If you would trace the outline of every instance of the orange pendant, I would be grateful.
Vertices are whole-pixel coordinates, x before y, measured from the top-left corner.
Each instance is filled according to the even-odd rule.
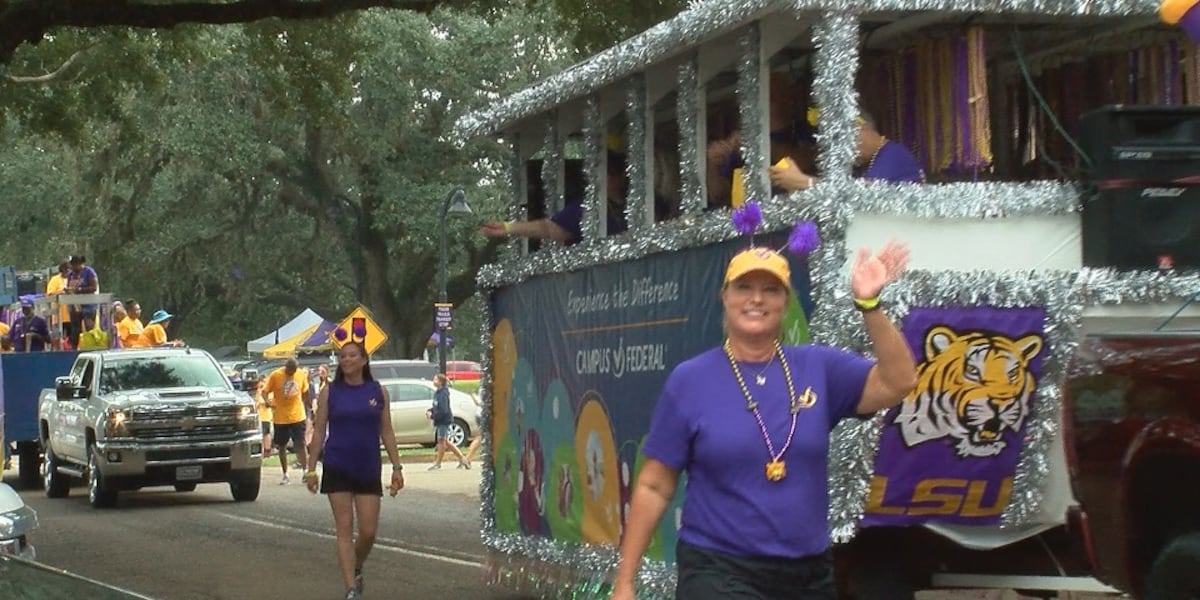
[[[766,464],[766,478],[771,481],[776,482],[782,480],[786,475],[786,468],[785,463],[780,460],[774,460]]]

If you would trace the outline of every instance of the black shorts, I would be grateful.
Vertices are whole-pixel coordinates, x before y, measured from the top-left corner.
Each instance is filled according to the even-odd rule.
[[[277,448],[285,448],[290,440],[294,449],[304,448],[305,444],[305,439],[306,423],[302,421],[297,423],[285,424],[274,424],[274,436],[271,444]]]
[[[266,435],[271,434],[273,429],[272,427],[273,423],[266,421],[261,423],[262,434]]]
[[[323,469],[320,484],[320,493],[324,494],[339,493],[351,493],[355,495],[369,495],[382,496],[382,486],[381,477],[377,477],[372,481],[362,481],[348,476],[343,472],[325,465]]]
[[[745,558],[696,547],[680,540],[677,544],[676,559],[678,574],[675,599],[694,600],[833,600],[836,596],[833,575],[832,553],[828,551],[820,554],[797,559],[777,558]]]

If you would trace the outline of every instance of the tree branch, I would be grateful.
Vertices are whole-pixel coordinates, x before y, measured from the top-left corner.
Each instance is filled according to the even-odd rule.
[[[170,29],[185,23],[210,24],[229,24],[250,22],[270,18],[303,20],[329,18],[343,13],[374,8],[404,9],[428,13],[444,2],[437,0],[239,0],[231,2],[198,0],[178,3],[144,2],[133,0],[10,0],[0,4],[0,63],[8,63],[17,48],[23,43],[37,44],[45,34],[62,27],[94,27],[117,26],[156,29]]]
[[[43,83],[51,81],[57,78],[67,71],[76,61],[83,54],[95,47],[94,45],[88,47],[75,52],[61,65],[54,71],[35,76],[22,76],[7,74],[4,76],[10,81],[16,83]]]

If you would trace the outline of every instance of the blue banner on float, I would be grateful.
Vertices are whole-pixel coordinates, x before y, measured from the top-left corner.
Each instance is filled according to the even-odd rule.
[[[493,386],[493,446],[496,463],[495,520],[497,530],[551,538],[559,541],[618,544],[633,482],[641,464],[640,450],[660,390],[671,369],[682,360],[722,343],[720,289],[728,259],[749,245],[745,239],[714,246],[654,255],[634,262],[536,278],[497,291],[493,298]],[[806,266],[792,258],[794,296],[785,323],[788,343],[808,341],[807,317],[812,312]],[[677,494],[648,550],[647,558],[673,562],[681,494]],[[780,248],[785,238],[774,236],[759,239],[757,244]]]

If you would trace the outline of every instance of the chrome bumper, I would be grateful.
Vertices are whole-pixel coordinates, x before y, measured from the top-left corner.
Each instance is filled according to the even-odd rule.
[[[97,441],[98,461],[104,474],[116,477],[141,475],[150,467],[216,464],[229,464],[232,470],[255,469],[261,467],[263,455],[262,439],[260,430],[251,430],[236,439],[192,442],[176,441],[159,443],[153,442],[124,440],[120,439]]]

